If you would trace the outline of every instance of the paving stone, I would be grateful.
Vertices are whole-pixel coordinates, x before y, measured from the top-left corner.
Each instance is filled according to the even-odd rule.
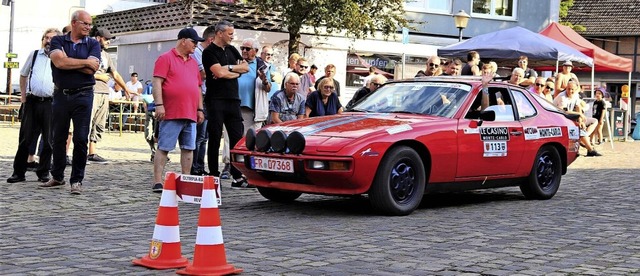
[[[274,203],[264,199],[256,190],[231,190],[229,181],[222,180],[222,203],[220,210],[227,262],[244,269],[246,275],[565,275],[640,275],[640,214],[637,201],[640,175],[640,142],[616,142],[614,150],[600,145],[597,149],[605,155],[597,158],[581,157],[570,166],[555,197],[548,201],[525,200],[517,187],[424,196],[422,205],[412,215],[401,217],[379,216],[373,212],[366,196],[351,198],[305,195],[291,204]],[[153,232],[160,196],[150,191],[152,165],[148,160],[149,152],[141,133],[123,133],[122,137],[115,133],[107,134],[98,146],[100,154],[113,162],[105,165],[87,164],[84,194],[78,197],[70,196],[67,189],[37,189],[35,174],[27,172],[28,182],[2,185],[0,206],[0,272],[11,275],[175,275],[175,270],[157,271],[131,265],[131,260],[147,254]],[[179,203],[182,255],[192,259],[196,236],[199,206]],[[18,137],[18,128],[0,125],[0,177],[9,177]],[[170,162],[166,169],[173,171],[180,170],[178,162]],[[170,153],[172,160],[179,160],[179,154]]]

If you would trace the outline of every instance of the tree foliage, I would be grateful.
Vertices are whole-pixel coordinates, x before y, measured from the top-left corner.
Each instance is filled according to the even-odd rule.
[[[574,5],[574,0],[562,0],[560,3],[559,15],[560,21],[559,23],[563,25],[567,26],[578,32],[582,32],[586,30],[585,26],[579,25],[574,25],[573,23],[566,21],[563,20],[568,16],[570,8]]]
[[[394,33],[401,27],[407,26],[408,22],[404,15],[404,0],[399,0],[244,0],[247,4],[256,6],[261,11],[271,11],[280,13],[283,24],[289,32],[289,53],[297,52],[300,41],[300,34],[305,26],[312,27],[316,35],[324,31],[329,34],[344,32],[347,37],[356,38],[363,38],[380,31],[386,38],[390,34]]]

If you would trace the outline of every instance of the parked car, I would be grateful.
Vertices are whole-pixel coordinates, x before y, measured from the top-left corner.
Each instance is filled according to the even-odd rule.
[[[265,198],[279,202],[293,201],[303,193],[331,195],[353,195],[366,194],[375,210],[387,215],[406,215],[412,213],[419,205],[425,193],[518,186],[527,199],[551,199],[558,191],[562,176],[578,155],[578,128],[575,122],[549,102],[518,87],[501,82],[491,82],[488,89],[490,106],[481,111],[481,78],[449,77],[438,77],[389,82],[362,100],[347,112],[339,115],[302,119],[264,127],[256,132],[251,128],[232,150],[232,162],[258,190]]]

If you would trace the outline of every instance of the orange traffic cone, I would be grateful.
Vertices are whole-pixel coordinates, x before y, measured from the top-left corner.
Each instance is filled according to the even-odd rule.
[[[148,255],[141,258],[132,260],[133,264],[156,269],[161,269],[180,268],[188,265],[188,260],[181,255],[181,248],[179,226],[178,204],[176,193],[176,174],[172,172],[168,172],[165,177],[164,189],[163,190],[157,215],[156,223]]]
[[[227,264],[222,234],[220,215],[216,199],[214,182],[214,178],[210,176],[206,176],[204,180],[200,213],[199,216],[193,263],[188,265],[185,269],[178,270],[176,273],[186,275],[220,275],[239,274],[244,270],[235,268],[232,264]]]

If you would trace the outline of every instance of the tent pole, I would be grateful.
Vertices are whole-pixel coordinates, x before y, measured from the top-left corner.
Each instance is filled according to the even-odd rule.
[[[591,74],[591,96],[589,97],[593,98],[596,96],[594,96],[595,94],[594,77],[595,76],[594,71],[595,73],[595,63],[592,67]]]
[[[559,69],[559,59],[557,59],[556,62],[556,67],[555,74],[554,76],[558,77],[557,76]]]

